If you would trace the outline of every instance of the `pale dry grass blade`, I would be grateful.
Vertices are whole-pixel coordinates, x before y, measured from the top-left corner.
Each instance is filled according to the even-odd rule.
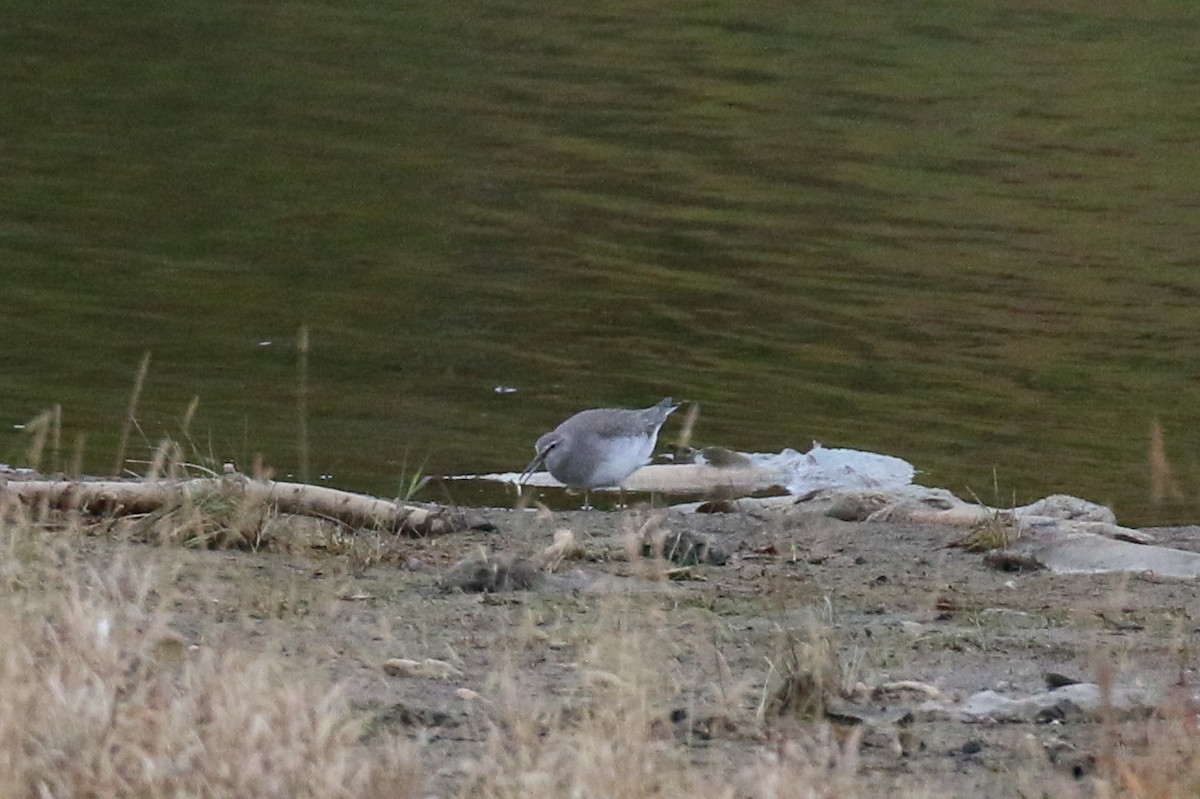
[[[67,470],[67,475],[72,479],[81,479],[83,475],[83,460],[86,443],[86,434],[81,432],[76,434],[70,465]]]
[[[190,435],[190,428],[198,409],[200,399],[198,395],[192,398],[181,420],[181,429],[182,435],[186,440]]]
[[[1160,505],[1166,500],[1181,502],[1184,498],[1166,454],[1163,429],[1160,420],[1156,418],[1151,421],[1148,463],[1150,483],[1150,497],[1152,505]]]
[[[678,450],[684,450],[689,449],[694,429],[699,417],[700,410],[699,403],[694,402],[690,404],[684,417],[681,429],[677,437],[676,446]]]
[[[136,423],[136,412],[140,397],[148,371],[151,357],[150,351],[146,351],[140,363],[121,428],[116,457],[112,474],[119,477],[123,472],[128,441],[133,428]]]
[[[51,470],[57,472],[61,466],[61,445],[62,423],[62,408],[61,404],[55,404],[52,409],[52,414],[50,430]]]
[[[309,352],[310,342],[308,325],[303,325],[299,331],[297,342],[297,421],[298,427],[297,438],[300,482],[308,483],[309,478],[309,439],[308,416],[309,374]]]
[[[24,429],[30,436],[30,442],[26,452],[26,461],[30,468],[40,471],[48,440],[50,436],[53,419],[52,411],[46,410],[24,424]]]

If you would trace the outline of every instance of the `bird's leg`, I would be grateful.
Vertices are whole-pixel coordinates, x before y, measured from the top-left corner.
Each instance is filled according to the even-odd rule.
[[[591,510],[593,509],[589,502],[590,496],[589,491],[585,489],[585,498],[584,503],[581,510]]]

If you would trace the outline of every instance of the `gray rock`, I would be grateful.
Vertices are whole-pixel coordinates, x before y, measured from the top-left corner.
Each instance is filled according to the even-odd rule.
[[[535,563],[530,559],[506,553],[491,554],[482,552],[463,559],[450,568],[440,581],[440,588],[445,592],[459,591],[467,593],[487,593],[533,589],[540,579],[541,573]]]
[[[655,536],[644,541],[642,547],[642,556],[651,557],[661,554],[663,558],[683,566],[703,564],[722,565],[726,563],[729,557],[728,553],[709,538],[686,530],[671,531],[660,537]]]
[[[1014,698],[989,690],[978,692],[958,706],[942,706],[950,716],[968,722],[1042,722],[1099,718],[1104,710],[1104,699],[1100,686],[1094,683],[1073,683],[1039,694]],[[1114,688],[1109,698],[1112,707],[1121,718],[1141,718],[1153,713],[1156,705],[1149,693],[1142,690]],[[928,710],[930,702],[923,708]]]
[[[1013,550],[1032,559],[1052,571],[1061,574],[1120,572],[1144,572],[1163,577],[1192,579],[1200,576],[1200,553],[1160,546],[1137,544],[1088,533],[1052,534],[1019,540]]]

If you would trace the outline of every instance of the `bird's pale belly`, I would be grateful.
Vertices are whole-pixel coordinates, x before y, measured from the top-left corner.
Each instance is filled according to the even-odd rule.
[[[606,486],[618,486],[635,470],[649,461],[655,443],[654,438],[646,436],[598,439],[587,443],[598,445],[587,449],[594,457],[569,459],[565,462],[555,463],[554,452],[547,459],[547,465],[552,475],[561,482],[574,487],[587,489]]]

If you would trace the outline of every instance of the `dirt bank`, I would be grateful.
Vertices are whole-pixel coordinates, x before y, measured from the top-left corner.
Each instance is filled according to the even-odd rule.
[[[822,660],[811,653],[824,646],[834,653],[827,712],[816,715],[844,738],[864,724],[857,772],[864,795],[904,792],[948,796],[1085,795],[1115,747],[1126,758],[1164,754],[1145,719],[1058,712],[1029,723],[966,723],[925,704],[932,698],[947,706],[987,688],[1012,697],[1043,693],[1048,673],[1168,696],[1195,681],[1194,644],[1200,612],[1193,583],[1134,576],[999,572],[984,566],[981,556],[946,546],[962,532],[930,526],[843,522],[814,513],[696,515],[643,509],[615,512],[483,511],[497,529],[424,539],[360,536],[356,540],[305,538],[271,552],[212,551],[115,543],[105,536],[87,541],[98,557],[129,545],[175,588],[172,625],[189,644],[278,652],[302,671],[320,671],[341,684],[371,730],[394,728],[424,743],[423,761],[440,796],[455,793],[486,740],[487,717],[503,673],[526,701],[570,712],[590,699],[594,681],[619,680],[621,667],[597,661],[596,638],[606,629],[610,642],[649,633],[669,689],[656,697],[665,735],[701,770],[728,771],[815,721],[812,713],[775,713],[789,652],[800,651],[799,670]],[[571,530],[585,557],[563,562],[531,589],[487,594],[442,591],[438,580],[459,560],[479,551],[537,557],[558,530]],[[627,536],[649,529],[707,536],[730,555],[724,565],[698,565],[682,571],[631,556]],[[1197,527],[1157,531],[1162,544],[1198,549]],[[905,680],[928,687],[872,693],[870,689]],[[418,662],[414,667],[384,665],[398,658]]]

